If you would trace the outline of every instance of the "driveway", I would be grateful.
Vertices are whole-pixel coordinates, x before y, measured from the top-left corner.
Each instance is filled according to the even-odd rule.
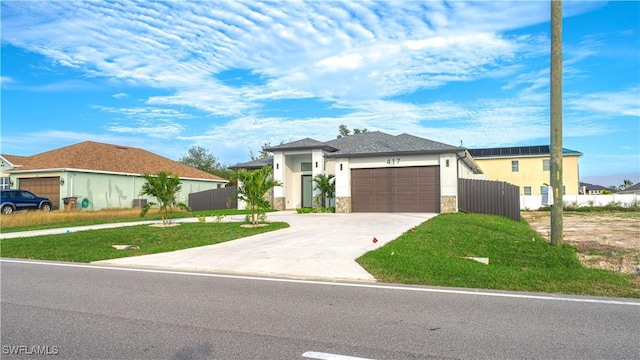
[[[290,228],[269,232],[224,243],[164,253],[100,261],[94,263],[122,266],[160,268],[165,269],[251,274],[303,278],[375,281],[374,277],[356,263],[355,259],[367,252],[375,249],[396,238],[404,232],[436,215],[431,213],[362,213],[340,214],[298,214],[293,211],[283,211],[268,214],[268,221],[282,221],[290,224]],[[374,237],[379,241],[373,244]],[[238,220],[245,218],[238,216]]]

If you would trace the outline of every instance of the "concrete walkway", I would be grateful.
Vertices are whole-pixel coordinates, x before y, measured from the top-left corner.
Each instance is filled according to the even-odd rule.
[[[289,228],[261,234],[219,244],[175,251],[166,253],[130,257],[94,262],[98,264],[120,266],[157,268],[179,270],[204,271],[320,279],[375,281],[373,277],[355,262],[356,258],[369,251],[375,249],[396,238],[404,232],[436,215],[424,213],[363,213],[341,214],[298,214],[292,211],[268,213],[268,221],[282,221],[290,224]],[[236,219],[232,216],[225,220],[244,220],[243,216]],[[196,221],[196,219],[185,219],[182,221]],[[379,242],[373,243],[374,236]]]

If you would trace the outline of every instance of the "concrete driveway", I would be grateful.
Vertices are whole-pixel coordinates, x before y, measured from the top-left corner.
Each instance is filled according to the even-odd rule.
[[[375,281],[374,277],[356,263],[355,259],[369,251],[375,249],[396,238],[404,232],[436,215],[431,213],[362,213],[340,214],[298,214],[292,211],[268,213],[268,221],[282,221],[290,224],[289,228],[257,235],[219,244],[164,253],[101,261],[95,263],[121,266],[146,267],[179,270],[191,270],[321,279],[360,280]],[[379,241],[373,244],[374,237]],[[238,216],[238,220],[245,218]]]

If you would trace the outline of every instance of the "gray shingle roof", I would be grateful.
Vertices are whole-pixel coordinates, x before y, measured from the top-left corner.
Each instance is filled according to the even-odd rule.
[[[240,163],[237,164],[229,167],[231,169],[259,169],[269,165],[273,165],[273,158],[274,157],[270,156],[269,157],[253,160],[248,162]]]
[[[303,139],[288,143],[270,147],[264,148],[265,151],[271,152],[281,150],[287,150],[304,149],[321,148],[326,149],[330,151],[338,149],[332,148],[325,143],[319,141],[311,138],[305,138]]]
[[[356,134],[327,142],[328,144],[341,150],[326,155],[326,157],[352,157],[389,154],[434,153],[440,153],[452,151],[459,151],[464,149],[461,148],[430,140],[407,134],[403,134],[395,136],[380,132],[369,132]]]

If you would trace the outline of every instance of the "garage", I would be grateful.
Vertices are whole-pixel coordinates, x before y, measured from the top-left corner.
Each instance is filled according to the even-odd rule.
[[[59,209],[60,197],[60,177],[41,177],[37,178],[19,178],[19,189],[30,191],[38,196],[49,198],[52,202],[54,211],[55,210]]]
[[[426,166],[424,167],[405,167],[358,169],[351,169],[351,200],[352,212],[440,212],[440,166]]]

